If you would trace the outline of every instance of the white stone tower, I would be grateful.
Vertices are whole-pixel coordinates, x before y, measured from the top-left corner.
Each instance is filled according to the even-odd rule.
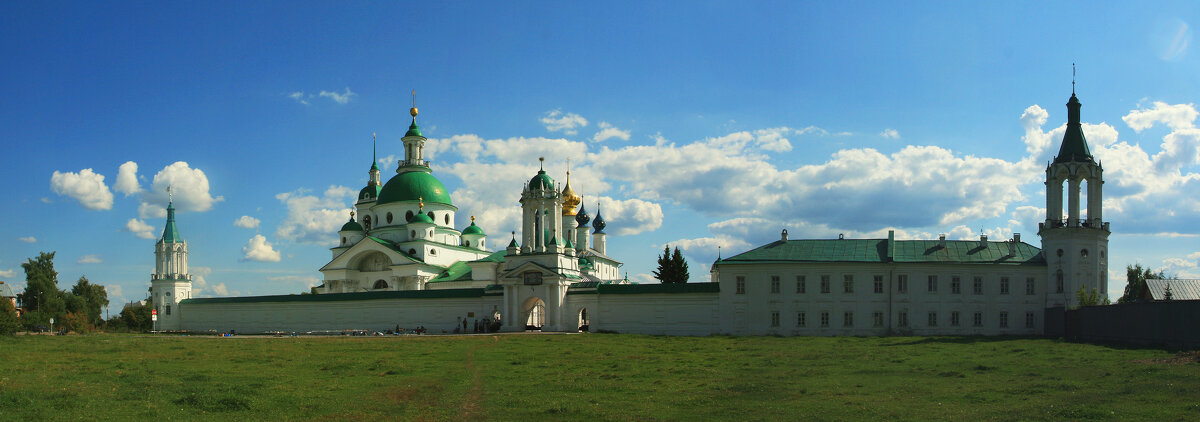
[[[1109,223],[1102,220],[1103,167],[1092,156],[1081,128],[1080,117],[1081,104],[1073,92],[1068,104],[1068,123],[1058,155],[1046,170],[1047,216],[1045,223],[1039,224],[1039,233],[1048,265],[1047,290],[1047,306],[1073,306],[1077,304],[1076,293],[1081,287],[1089,291],[1096,290],[1102,300],[1107,297],[1108,284],[1107,267]],[[1081,195],[1086,195],[1086,215],[1081,215]],[[1066,217],[1063,216],[1064,184],[1066,191]]]
[[[564,242],[560,240],[562,235],[560,231],[563,226],[562,196],[555,188],[553,179],[541,168],[522,193],[520,201],[522,205],[523,222],[522,231],[523,239],[521,253],[561,253]],[[544,161],[544,157],[538,160]]]
[[[181,314],[178,306],[180,301],[191,298],[191,276],[188,272],[187,244],[178,233],[175,221],[175,210],[171,201],[167,208],[167,220],[162,236],[155,245],[156,269],[152,277],[151,298],[153,309],[157,311],[157,319],[152,328],[157,331],[166,331],[179,330],[181,326]]]

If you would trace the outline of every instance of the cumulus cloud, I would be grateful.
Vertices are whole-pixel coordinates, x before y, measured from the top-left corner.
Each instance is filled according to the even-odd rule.
[[[340,93],[322,90],[318,95],[324,98],[328,98],[339,104],[346,104],[357,94],[351,91],[347,86],[344,91]]]
[[[578,128],[587,126],[588,122],[584,117],[574,113],[564,113],[560,110],[553,110],[546,113],[540,120],[549,132],[556,132],[561,131],[568,135],[574,135],[578,133]]]
[[[123,298],[123,289],[121,285],[111,283],[105,285],[105,289],[107,294],[110,299],[113,299]],[[122,301],[114,300],[111,303],[119,303]]]
[[[302,91],[297,91],[289,94],[288,93],[288,97],[294,100],[303,105],[308,105],[309,103],[306,98],[312,95],[305,96],[307,95]]]
[[[243,248],[243,261],[274,262],[280,262],[281,256],[266,239],[263,235],[259,234],[252,237]]]
[[[888,128],[880,132],[879,136],[889,139],[900,139],[900,134],[896,129]]]
[[[154,228],[143,221],[132,217],[125,225],[125,231],[133,233],[136,237],[144,239],[155,239]]]
[[[127,161],[120,166],[117,178],[113,186],[114,191],[123,193],[126,197],[138,193],[141,189],[137,176],[138,164],[132,161]]]
[[[142,202],[139,208],[139,217],[144,218],[161,218],[166,216],[165,210],[167,203],[173,199],[175,208],[180,211],[197,212],[204,212],[210,210],[214,204],[225,199],[221,196],[212,196],[209,181],[205,173],[200,168],[191,168],[187,162],[179,161],[165,167],[154,176],[150,189],[142,193],[141,198]],[[170,195],[166,189],[171,188]]]
[[[51,188],[57,194],[74,199],[87,209],[94,210],[108,210],[112,208],[113,200],[113,195],[104,181],[105,176],[94,172],[91,168],[82,169],[79,173],[54,171],[51,178]]]
[[[9,270],[0,270],[0,277],[5,278],[13,278],[17,275],[16,274],[15,270],[11,269],[7,269]]]
[[[329,245],[336,245],[336,232],[348,217],[350,210],[349,204],[356,197],[357,191],[344,186],[330,186],[322,196],[310,195],[304,188],[293,192],[276,194],[276,198],[286,205],[288,214],[276,230],[276,236],[296,242]]]
[[[1141,109],[1131,110],[1127,115],[1122,117],[1123,121],[1136,132],[1140,132],[1153,126],[1157,123],[1164,123],[1173,130],[1189,129],[1193,127],[1193,123],[1198,113],[1193,104],[1178,104],[1172,105],[1156,100],[1149,109]]]
[[[626,200],[620,200],[608,197],[598,197],[599,208],[592,212],[598,212],[604,219],[609,228],[608,231],[619,236],[627,236],[655,230],[662,226],[663,218],[663,212],[659,204],[635,198]]]
[[[616,138],[627,141],[630,139],[630,131],[620,129],[608,123],[603,121],[598,124],[600,131],[593,136],[592,140],[596,142],[601,142],[609,139]]]
[[[258,228],[260,224],[260,220],[252,217],[243,215],[234,221],[234,226],[243,228],[252,229]]]
[[[89,255],[84,255],[80,257],[77,261],[78,264],[97,264],[103,262],[101,258],[97,255],[93,254],[87,254]]]
[[[40,198],[41,202],[44,203],[48,204],[53,203],[53,202],[54,201],[47,197],[44,197]]]
[[[37,239],[33,236],[24,236],[26,237],[22,237],[18,238],[19,241],[27,243],[36,243]]]

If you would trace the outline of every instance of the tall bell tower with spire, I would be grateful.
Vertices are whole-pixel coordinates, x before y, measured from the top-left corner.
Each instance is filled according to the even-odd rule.
[[[1080,116],[1081,103],[1075,95],[1073,79],[1071,96],[1067,104],[1068,122],[1058,154],[1046,169],[1047,218],[1038,226],[1048,266],[1047,305],[1077,306],[1076,292],[1081,289],[1096,290],[1102,300],[1107,297],[1108,283],[1107,270],[1109,224],[1102,219],[1103,167],[1092,156],[1081,127]],[[1081,215],[1081,198],[1086,195],[1086,215]],[[1066,199],[1066,215],[1064,219],[1064,188]]]
[[[167,209],[167,219],[162,236],[155,244],[156,266],[152,279],[150,306],[157,312],[157,320],[152,328],[157,331],[166,331],[179,330],[181,326],[181,315],[179,311],[179,302],[190,298],[192,277],[188,272],[188,251],[187,242],[180,236],[176,226],[171,188],[168,186],[168,192],[171,197]]]

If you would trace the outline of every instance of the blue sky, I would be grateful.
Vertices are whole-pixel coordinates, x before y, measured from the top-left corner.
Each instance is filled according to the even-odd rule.
[[[83,275],[109,287],[113,305],[144,298],[153,266],[153,238],[161,235],[166,184],[175,184],[180,232],[190,243],[190,260],[201,296],[298,293],[316,282],[354,193],[364,185],[371,160],[371,134],[376,132],[385,179],[394,171],[413,89],[436,174],[452,192],[463,228],[472,213],[497,244],[516,226],[520,185],[536,172],[538,156],[546,156],[550,173],[561,181],[570,156],[573,184],[591,211],[599,200],[610,229],[610,251],[634,280],[645,281],[663,244],[682,246],[697,279],[704,279],[719,245],[729,255],[774,239],[785,226],[793,237],[880,237],[893,228],[901,238],[972,237],[1010,238],[1015,231],[1037,246],[1036,225],[1046,215],[1042,171],[1061,138],[1074,61],[1088,142],[1106,167],[1105,219],[1112,222],[1110,294],[1119,295],[1124,265],[1137,262],[1184,277],[1200,277],[1200,132],[1196,128],[1200,57],[1192,45],[1200,8],[1189,2],[1126,4],[974,2],[834,2],[580,3],[255,3],[125,2],[116,4],[7,2],[0,5],[1,158],[0,189],[7,223],[0,227],[0,280],[23,285],[20,263],[42,251],[56,251],[61,287]]]

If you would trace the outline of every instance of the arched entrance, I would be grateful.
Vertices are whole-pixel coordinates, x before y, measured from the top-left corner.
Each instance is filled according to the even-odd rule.
[[[588,332],[590,329],[590,322],[588,312],[586,308],[581,308],[578,315],[578,330],[584,332]]]
[[[541,299],[537,297],[530,297],[524,302],[523,309],[525,324],[525,330],[541,330],[545,323],[545,302]]]

